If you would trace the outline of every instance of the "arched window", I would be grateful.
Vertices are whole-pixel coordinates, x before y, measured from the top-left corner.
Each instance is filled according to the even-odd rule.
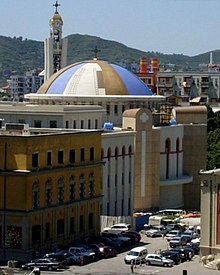
[[[46,198],[46,204],[47,206],[52,204],[52,180],[50,179],[49,178],[46,182],[46,194],[45,192]]]
[[[118,156],[118,150],[119,152],[118,147],[116,147],[115,150],[115,157],[117,160]]]
[[[75,180],[74,176],[71,176],[69,181],[70,187],[70,191],[69,196],[70,200],[75,200]]]
[[[179,138],[177,138],[176,143],[176,176],[178,179],[179,175],[179,153],[180,147],[179,149],[180,145],[179,142]]]
[[[130,144],[129,149],[129,157],[131,157],[132,153],[132,146]]]
[[[85,179],[84,174],[81,174],[80,177],[79,181],[80,185],[80,188],[79,193],[80,199],[86,198],[85,197]]]
[[[61,176],[58,180],[58,202],[61,203],[64,201],[64,178],[62,177]]]
[[[33,192],[32,190],[33,198],[33,208],[35,208],[39,207],[40,201],[40,191],[39,182],[37,181],[36,180],[33,184],[32,188]]]
[[[166,179],[170,178],[169,177],[169,161],[170,161],[169,159],[171,144],[169,137],[167,140],[166,138],[165,145],[166,163]]]
[[[89,196],[92,197],[95,195],[95,180],[94,175],[92,172],[89,176]]]
[[[126,152],[125,146],[123,146],[122,149],[122,156],[124,159]]]
[[[111,157],[111,148],[108,148],[107,155],[109,161]]]

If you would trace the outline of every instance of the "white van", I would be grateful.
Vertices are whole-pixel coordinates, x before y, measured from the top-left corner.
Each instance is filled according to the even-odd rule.
[[[144,263],[145,261],[145,257],[147,256],[148,252],[147,248],[144,246],[139,246],[141,247],[136,247],[130,250],[127,254],[124,259],[124,262],[127,264],[131,264],[131,262],[132,260],[134,264]]]

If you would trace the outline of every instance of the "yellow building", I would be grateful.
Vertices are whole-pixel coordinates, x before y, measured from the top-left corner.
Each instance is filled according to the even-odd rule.
[[[101,132],[96,130],[85,130],[75,131],[71,130],[33,129],[25,129],[25,125],[15,125],[7,124],[5,130],[1,129],[0,134],[0,150],[1,154],[0,163],[0,258],[6,260],[12,258],[25,260],[31,257],[35,251],[44,251],[68,244],[86,236],[97,235],[100,230],[100,213],[102,197],[102,172],[101,149]]]

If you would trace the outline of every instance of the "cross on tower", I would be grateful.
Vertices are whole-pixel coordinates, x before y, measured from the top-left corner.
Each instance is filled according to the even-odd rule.
[[[100,51],[97,47],[97,45],[94,50],[95,57],[94,58],[94,59],[98,59],[98,52],[100,52]]]
[[[55,6],[56,10],[55,9],[55,13],[58,13],[57,9],[60,5],[58,2],[57,0],[55,4],[52,5]]]

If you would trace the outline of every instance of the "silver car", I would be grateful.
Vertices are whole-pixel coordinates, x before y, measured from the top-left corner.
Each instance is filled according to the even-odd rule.
[[[156,265],[160,266],[169,267],[167,266],[172,267],[174,265],[174,261],[170,259],[168,259],[159,254],[149,254],[145,257],[145,261],[146,265]]]

